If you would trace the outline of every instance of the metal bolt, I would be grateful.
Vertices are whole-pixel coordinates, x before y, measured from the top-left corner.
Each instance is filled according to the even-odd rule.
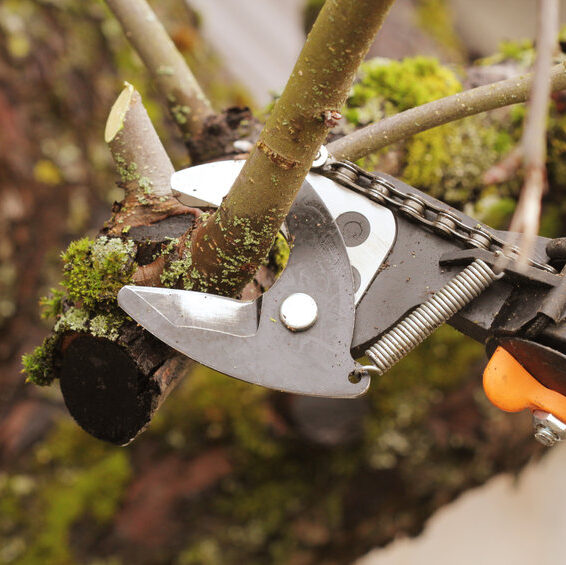
[[[282,303],[280,307],[280,318],[283,323],[290,331],[297,332],[304,331],[313,326],[317,319],[318,315],[318,310],[316,302],[310,295],[303,293],[294,293],[287,297]]]
[[[563,440],[566,439],[566,424],[552,414],[539,410],[535,410],[533,413],[534,438],[546,447],[550,447]]]
[[[312,164],[311,168],[317,168],[321,167],[325,164],[329,157],[328,151],[324,145],[322,145],[319,150]]]

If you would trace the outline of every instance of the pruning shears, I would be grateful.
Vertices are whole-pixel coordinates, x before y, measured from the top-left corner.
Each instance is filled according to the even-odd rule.
[[[537,237],[528,267],[519,269],[514,259],[513,233],[494,230],[389,175],[367,172],[349,161],[335,161],[322,147],[281,229],[292,247],[288,264],[275,284],[255,301],[242,301],[205,293],[152,287],[124,286],[118,296],[119,305],[143,327],[176,350],[213,369],[248,382],[291,393],[338,398],[354,398],[366,392],[372,375],[382,375],[445,322],[485,345],[491,358],[484,372],[484,388],[489,399],[503,410],[514,412],[528,409],[533,412],[536,438],[547,446],[566,438],[566,273],[566,240]],[[218,207],[239,173],[244,161],[230,160],[196,166],[173,173],[171,182],[173,193],[184,205]],[[369,365],[355,361],[364,355]]]

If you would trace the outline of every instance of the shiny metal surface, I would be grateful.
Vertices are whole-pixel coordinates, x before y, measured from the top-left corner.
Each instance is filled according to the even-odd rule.
[[[307,176],[306,180],[317,192],[326,205],[335,221],[340,217],[351,212],[362,216],[369,225],[369,233],[361,244],[347,247],[347,253],[356,277],[360,278],[355,293],[355,302],[358,303],[369,286],[396,239],[396,225],[393,213],[384,207],[320,174],[311,171]],[[172,192],[178,200],[187,206],[218,206],[231,187],[245,162],[241,160],[215,162],[188,168],[174,173],[171,178]],[[326,160],[328,155],[323,153],[320,159],[323,164]],[[342,233],[343,237],[348,238],[348,233]],[[326,151],[323,145],[320,151]]]
[[[534,436],[537,441],[547,447],[551,447],[557,443],[566,439],[566,424],[552,414],[539,410],[535,410],[533,413],[533,418]]]
[[[199,329],[241,337],[253,336],[257,333],[259,315],[257,302],[244,302],[210,294],[190,292],[182,290],[135,286],[126,286],[118,293],[118,303],[126,312],[135,311],[136,315],[147,319],[153,316],[165,318],[170,325],[177,328],[188,328]]]
[[[359,367],[351,357],[350,350],[355,318],[353,281],[348,257],[344,243],[332,216],[315,190],[305,182],[286,220],[289,233],[294,242],[287,267],[273,286],[255,302],[245,302],[188,291],[128,286],[121,289],[118,298],[119,304],[134,319],[161,340],[182,353],[219,371],[251,383],[298,394],[342,398],[357,397],[369,388],[369,377],[365,372],[359,382],[351,382],[347,377]],[[281,306],[289,296],[301,292],[315,300],[318,310],[317,322],[302,332],[289,331],[279,318]]]
[[[282,301],[280,308],[280,318],[283,323],[289,330],[297,332],[309,329],[316,321],[318,317],[318,308],[315,300],[307,294],[303,293],[293,293]]]
[[[173,194],[182,204],[193,207],[218,207],[228,192],[244,165],[245,160],[227,160],[195,166],[175,172],[171,177],[171,186]]]

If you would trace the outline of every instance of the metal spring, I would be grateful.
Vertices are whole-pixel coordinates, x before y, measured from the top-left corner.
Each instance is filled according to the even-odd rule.
[[[363,367],[369,371],[374,371],[381,375],[386,372],[428,337],[440,326],[479,295],[495,280],[503,276],[494,273],[492,269],[481,259],[477,259],[457,275],[425,302],[384,335],[371,347],[365,352],[375,366]]]

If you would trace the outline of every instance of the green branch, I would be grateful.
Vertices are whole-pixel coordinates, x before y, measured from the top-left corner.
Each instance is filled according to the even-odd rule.
[[[188,66],[146,0],[105,0],[120,23],[126,36],[139,55],[155,81],[157,88],[166,100],[171,115],[186,139],[200,133],[205,119],[215,113]]]
[[[369,125],[331,143],[327,147],[330,153],[337,159],[357,160],[371,153],[416,134],[465,117],[513,104],[525,102],[529,97],[533,73],[478,87],[413,108],[387,118],[375,124]],[[553,66],[550,79],[551,91],[566,90],[566,74],[565,63]]]
[[[394,0],[327,0],[305,44],[289,80],[245,166],[219,210],[193,233],[190,250],[193,266],[187,286],[233,295],[251,278],[266,255],[307,173],[320,146],[325,140],[329,130],[340,117],[339,112],[345,101],[358,68]]]

